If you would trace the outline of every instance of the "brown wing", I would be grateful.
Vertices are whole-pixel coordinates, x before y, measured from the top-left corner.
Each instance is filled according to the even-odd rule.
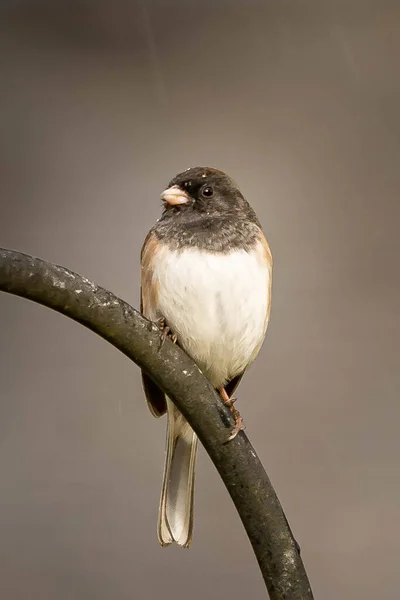
[[[153,320],[157,318],[158,287],[153,278],[153,261],[158,245],[158,241],[151,231],[146,238],[141,253],[141,287],[140,310],[143,315],[148,319]],[[161,416],[167,411],[165,394],[153,381],[149,376],[142,371],[142,382],[143,388],[150,411],[156,418]]]
[[[165,395],[159,387],[142,371],[142,384],[150,412],[156,417],[159,417],[166,413],[167,408]]]
[[[269,280],[268,299],[268,303],[266,317],[266,325],[268,325],[271,309],[271,297],[272,277],[273,261],[271,251],[267,239],[261,229],[260,231],[260,239],[262,252],[261,253],[261,260],[267,264],[269,272]]]

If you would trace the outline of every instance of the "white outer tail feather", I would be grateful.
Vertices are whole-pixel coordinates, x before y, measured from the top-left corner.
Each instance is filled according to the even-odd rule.
[[[193,506],[195,471],[195,463],[197,451],[198,438],[191,427],[171,401],[167,397],[168,428],[167,428],[166,455],[158,521],[158,536],[160,544],[164,546],[174,542],[183,547],[189,547],[192,538],[193,528]]]

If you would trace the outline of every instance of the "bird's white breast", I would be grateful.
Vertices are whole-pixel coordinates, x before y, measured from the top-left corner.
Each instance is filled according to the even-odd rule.
[[[179,343],[195,361],[203,372],[216,387],[224,384],[242,371],[256,356],[261,346],[267,328],[270,284],[270,271],[261,246],[253,251],[235,250],[227,254],[211,254],[191,248],[177,251],[159,251],[153,265],[154,282],[158,288],[158,305],[157,314],[148,317],[164,316],[170,328],[178,337]]]

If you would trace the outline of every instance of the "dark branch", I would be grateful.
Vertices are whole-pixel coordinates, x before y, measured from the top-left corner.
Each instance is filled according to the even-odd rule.
[[[174,402],[196,432],[216,467],[226,486],[238,511],[254,550],[267,587],[272,600],[307,600],[313,597],[302,561],[276,494],[260,461],[243,431],[228,444],[223,444],[233,423],[230,412],[223,404],[218,395],[194,363],[184,352],[167,340],[159,352],[160,332],[157,326],[144,319],[136,310],[115,295],[67,269],[18,252],[0,249],[0,290],[29,299],[60,312],[87,327],[112,344],[143,369]]]

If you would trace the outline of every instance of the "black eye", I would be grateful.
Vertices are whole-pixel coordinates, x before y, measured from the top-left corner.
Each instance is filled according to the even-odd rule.
[[[202,191],[202,195],[207,198],[209,198],[213,196],[214,192],[213,188],[211,187],[205,187]]]

